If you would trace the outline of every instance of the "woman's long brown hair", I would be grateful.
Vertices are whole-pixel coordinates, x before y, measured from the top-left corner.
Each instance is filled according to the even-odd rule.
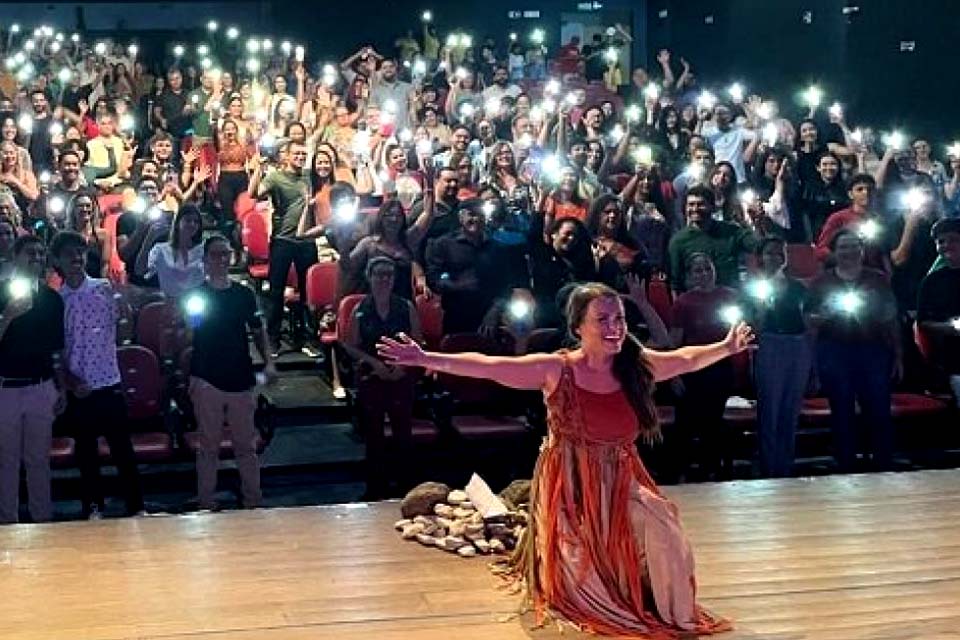
[[[651,441],[659,439],[661,435],[658,415],[654,401],[655,381],[651,366],[643,353],[643,348],[639,340],[628,332],[622,348],[613,360],[613,372],[636,415],[640,426],[640,432],[645,441]],[[608,286],[598,283],[589,283],[577,286],[568,299],[566,313],[569,330],[574,340],[579,340],[574,332],[583,322],[589,303],[594,300],[604,298],[619,299],[619,294]]]

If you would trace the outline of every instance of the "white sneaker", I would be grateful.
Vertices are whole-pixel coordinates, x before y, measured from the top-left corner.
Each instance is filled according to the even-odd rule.
[[[98,506],[99,505],[91,505],[89,515],[87,516],[87,520],[92,521],[98,521],[103,519],[104,517]]]
[[[347,395],[346,389],[342,387],[338,387],[334,389],[332,393],[335,399],[342,400],[346,399]]]

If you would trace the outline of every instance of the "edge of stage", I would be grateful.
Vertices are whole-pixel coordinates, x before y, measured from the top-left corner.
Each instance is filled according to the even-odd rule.
[[[0,638],[96,640],[127,638],[275,640],[330,638],[501,640],[562,637],[556,627],[531,631],[529,617],[513,618],[519,598],[498,588],[498,579],[486,570],[488,557],[464,558],[400,540],[391,524],[399,517],[396,501],[360,504],[0,527],[0,590],[9,596],[0,601]],[[737,629],[722,638],[763,640],[960,639],[960,470],[952,470],[687,485],[664,489],[678,504],[697,558],[701,603],[736,621]],[[562,638],[582,637],[566,629]]]

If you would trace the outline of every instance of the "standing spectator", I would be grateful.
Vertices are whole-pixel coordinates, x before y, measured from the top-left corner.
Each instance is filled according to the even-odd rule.
[[[426,248],[426,279],[431,290],[439,294],[444,312],[443,329],[445,334],[477,331],[493,303],[507,293],[511,279],[516,278],[517,274],[507,274],[500,268],[502,257],[497,245],[486,235],[482,203],[478,198],[461,202],[456,212],[460,221],[460,231],[441,237]]]
[[[111,259],[114,243],[107,230],[101,227],[101,213],[96,198],[85,192],[80,192],[69,200],[66,206],[66,222],[64,229],[78,233],[85,241],[85,272],[89,277],[98,279],[106,277]],[[54,252],[53,257],[57,257]]]
[[[506,96],[514,99],[521,93],[521,89],[518,85],[510,83],[510,79],[509,72],[506,66],[499,64],[494,69],[491,85],[484,89],[483,94],[485,107],[489,103],[493,102],[500,106],[502,98]],[[491,117],[494,114],[486,114]]]
[[[171,135],[177,143],[186,135],[189,129],[192,110],[188,105],[188,95],[183,86],[183,77],[181,71],[176,68],[171,68],[167,74],[167,85],[154,107],[154,116],[161,129]]]
[[[100,481],[97,436],[104,435],[124,489],[128,516],[141,514],[144,509],[139,476],[127,425],[126,403],[117,358],[117,323],[125,320],[120,301],[109,281],[90,277],[85,273],[87,240],[77,232],[64,231],[56,235],[51,245],[52,258],[65,283],[60,291],[65,311],[64,321],[65,333],[64,364],[68,389],[65,419],[76,442],[76,453],[81,473],[83,516],[92,520],[101,519],[104,509],[104,497]]]
[[[733,125],[733,114],[729,105],[720,102],[714,109],[714,116],[716,124],[716,131],[706,136],[711,145],[717,161],[729,162],[735,171],[737,184],[747,181],[746,165],[752,155],[751,143],[755,142],[757,138],[755,131]]]
[[[380,70],[371,86],[370,95],[371,104],[379,107],[383,113],[391,115],[398,131],[409,127],[411,122],[410,109],[413,88],[411,84],[399,79],[396,59],[386,59],[381,62]]]
[[[18,155],[16,145],[9,141],[2,141],[0,145],[0,187],[5,187],[12,195],[20,211],[27,211],[33,203],[38,198],[40,193],[35,175],[21,164]]]
[[[683,292],[685,287],[684,276],[689,273],[691,255],[702,253],[710,257],[719,284],[723,286],[735,286],[738,280],[740,255],[754,250],[758,241],[751,230],[729,222],[715,220],[713,214],[715,206],[713,192],[707,187],[698,185],[688,190],[684,203],[687,226],[674,234],[669,244],[670,270],[674,289]]]
[[[785,241],[774,236],[763,239],[758,248],[761,278],[747,284],[748,316],[757,334],[759,347],[754,360],[758,407],[758,432],[760,443],[760,472],[765,477],[786,477],[791,475],[794,463],[795,433],[804,395],[809,381],[812,362],[812,345],[803,322],[802,309],[806,296],[806,288],[797,280],[786,275],[787,258]]]
[[[29,137],[29,141],[26,146],[31,158],[34,172],[38,174],[43,171],[53,171],[55,167],[55,156],[52,141],[51,127],[53,119],[50,109],[49,99],[45,91],[36,89],[31,92],[30,97],[33,110],[32,131]]]
[[[12,278],[0,288],[0,523],[18,522],[19,484],[21,462],[26,470],[30,517],[35,522],[50,521],[52,514],[49,455],[54,417],[65,407],[60,358],[64,345],[64,306],[60,296],[45,284],[46,254],[42,239],[35,236],[22,236],[13,244],[14,270]]]
[[[306,146],[298,143],[289,143],[281,149],[284,165],[282,169],[271,171],[263,177],[259,160],[255,157],[255,170],[247,192],[256,193],[258,198],[269,197],[273,204],[273,221],[270,248],[270,263],[269,276],[271,308],[267,328],[274,354],[278,352],[284,304],[284,289],[291,263],[296,269],[302,309],[306,304],[306,273],[310,266],[317,262],[317,247],[313,240],[303,240],[298,236],[301,220],[305,214],[310,200],[311,188],[309,179],[304,172],[307,156]]]
[[[698,452],[692,459],[698,461],[699,471],[704,477],[716,476],[721,469],[724,430],[723,417],[727,400],[733,392],[733,366],[729,360],[723,360],[701,370],[683,376],[684,396],[677,408],[677,422],[673,444],[668,445],[674,474],[682,474],[691,457],[689,453],[695,438],[699,443]],[[723,315],[723,308],[737,304],[738,293],[727,286],[718,286],[717,271],[710,256],[705,253],[693,253],[685,260],[686,291],[678,297],[673,307],[672,341],[676,346],[703,345],[713,343],[718,335],[722,339],[730,328]]]
[[[889,240],[881,223],[883,219],[877,210],[876,194],[877,190],[875,179],[868,174],[857,174],[850,179],[847,194],[851,205],[829,215],[816,241],[816,254],[822,261],[826,261],[831,255],[830,245],[837,234],[844,229],[852,229],[864,235],[867,242],[866,264],[872,268],[879,269],[886,272],[890,272],[889,253]]]
[[[366,440],[367,499],[379,499],[385,496],[389,467],[394,469],[393,475],[403,482],[408,474],[401,472],[410,466],[411,425],[416,377],[415,370],[406,367],[386,365],[377,356],[376,345],[384,337],[396,338],[402,333],[420,342],[422,337],[415,309],[410,301],[393,294],[395,270],[393,260],[383,255],[372,258],[366,265],[366,276],[370,292],[354,310],[344,348],[355,362],[357,387],[357,403],[360,408],[361,427]],[[389,458],[384,453],[384,414],[389,416],[391,429],[397,448]],[[405,492],[409,487],[400,487]]]
[[[248,330],[253,333],[254,343],[265,363],[264,373],[268,382],[277,376],[254,293],[249,288],[230,280],[228,273],[232,252],[229,241],[221,235],[213,235],[204,242],[204,264],[207,282],[187,296],[185,305],[189,323],[193,330],[190,393],[200,435],[200,445],[197,451],[198,494],[200,509],[217,509],[215,497],[222,431],[225,423],[229,428],[235,457],[241,481],[243,507],[248,508],[260,507],[262,501],[254,419],[256,404],[254,389],[256,381],[249,349]]]
[[[149,250],[147,279],[151,279],[155,276],[161,290],[168,298],[178,298],[188,291],[202,284],[204,280],[202,235],[203,229],[201,213],[194,205],[184,205],[175,214],[170,229],[169,240],[155,245]]]
[[[808,322],[817,332],[816,356],[821,386],[829,401],[837,462],[842,472],[852,472],[856,467],[858,442],[855,409],[858,404],[870,431],[870,444],[874,469],[889,470],[893,461],[894,435],[891,414],[892,379],[899,377],[902,370],[901,349],[896,302],[887,279],[883,273],[864,266],[864,241],[853,230],[844,230],[834,237],[831,248],[836,266],[825,272],[812,283],[805,313]]]

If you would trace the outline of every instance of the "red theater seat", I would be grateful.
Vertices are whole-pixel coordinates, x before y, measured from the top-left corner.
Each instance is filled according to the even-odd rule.
[[[50,453],[50,464],[52,468],[66,468],[72,466],[74,462],[75,448],[75,444],[73,439],[68,437],[54,437],[51,442]]]

